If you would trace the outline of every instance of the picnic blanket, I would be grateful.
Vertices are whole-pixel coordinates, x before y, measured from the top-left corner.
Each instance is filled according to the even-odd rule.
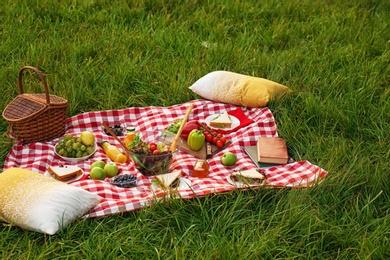
[[[190,175],[197,158],[182,151],[177,152],[169,170],[181,170],[185,178],[191,182],[191,187],[187,186],[180,190],[178,195],[185,200],[193,197],[232,191],[238,188],[228,182],[227,178],[234,169],[250,169],[256,167],[244,151],[244,146],[255,145],[259,136],[278,137],[277,127],[272,112],[267,107],[261,108],[247,108],[204,100],[192,100],[187,103],[174,105],[167,107],[152,106],[148,107],[134,107],[118,110],[109,110],[83,113],[67,119],[66,133],[80,134],[84,130],[94,132],[97,143],[106,140],[120,148],[120,144],[112,137],[105,134],[101,125],[102,121],[109,125],[120,124],[135,126],[137,132],[151,130],[162,131],[176,120],[183,117],[191,102],[194,106],[189,119],[202,121],[210,115],[223,113],[225,111],[233,111],[240,108],[245,116],[251,121],[232,132],[223,134],[231,141],[231,144],[208,160],[210,167],[209,177],[201,179]],[[152,177],[143,176],[135,167],[132,162],[120,164],[120,174],[133,174],[137,176],[137,187],[131,188],[121,188],[111,184],[108,178],[103,181],[86,178],[70,184],[99,195],[103,198],[99,204],[83,217],[91,218],[106,216],[140,209],[143,207],[152,205],[160,196],[151,190]],[[108,160],[102,148],[98,147],[94,155],[85,161],[74,163],[66,162],[54,154],[54,148],[59,138],[47,142],[40,142],[23,145],[19,143],[15,144],[7,156],[4,165],[4,170],[13,167],[24,168],[44,174],[49,166],[67,165],[71,164],[81,167],[88,177],[91,163],[97,160]],[[267,178],[266,186],[273,187],[307,187],[318,183],[326,175],[327,171],[305,160],[296,162],[291,157],[288,164],[264,169]],[[235,153],[238,159],[236,165],[232,167],[224,166],[220,160],[221,155],[228,151]]]

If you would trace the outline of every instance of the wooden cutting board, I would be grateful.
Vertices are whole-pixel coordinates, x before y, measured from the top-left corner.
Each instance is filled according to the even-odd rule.
[[[215,145],[211,143],[205,142],[205,143],[200,150],[196,151],[193,150],[188,146],[187,141],[180,137],[180,141],[178,144],[178,148],[182,151],[192,155],[200,159],[207,159],[211,158],[211,157],[227,147],[231,142],[232,141],[227,141],[224,145],[223,147],[219,148]],[[164,140],[168,143],[172,142],[174,137],[168,137]]]

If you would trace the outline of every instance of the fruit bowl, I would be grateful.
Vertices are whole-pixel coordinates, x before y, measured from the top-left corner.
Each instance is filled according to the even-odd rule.
[[[61,146],[60,142],[58,143],[57,143],[54,149],[55,154],[61,158],[62,159],[69,162],[78,162],[83,161],[89,158],[95,153],[97,149],[97,145],[96,142],[93,146],[89,147],[86,147],[86,151],[88,149],[86,156],[84,152],[83,156],[75,157],[69,157],[65,155],[68,155],[62,152],[59,146]],[[67,148],[63,149],[66,150],[66,149]]]
[[[167,173],[176,153],[179,150],[177,149],[173,152],[169,150],[169,146],[171,143],[173,135],[168,133],[163,133],[163,136],[161,132],[158,133],[154,132],[142,132],[140,136],[142,143],[134,148],[126,151],[133,162],[136,168],[145,176],[152,176]],[[154,149],[150,150],[154,143],[159,151],[160,152],[153,154]],[[181,146],[180,140],[177,147]]]

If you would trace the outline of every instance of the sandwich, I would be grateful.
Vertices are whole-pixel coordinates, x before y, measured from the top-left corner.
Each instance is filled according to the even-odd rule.
[[[230,175],[231,180],[235,182],[241,182],[245,184],[253,184],[260,185],[265,184],[266,178],[265,174],[260,172],[256,169],[251,169],[247,170],[235,171]]]
[[[222,128],[230,128],[232,124],[232,122],[227,112],[226,111],[222,114],[221,114],[212,120],[211,120],[209,124],[211,127]]]
[[[64,182],[69,181],[78,177],[82,175],[83,173],[82,169],[78,167],[74,166],[49,166],[48,169],[49,174],[54,178],[60,181]]]
[[[156,179],[153,182],[162,189],[165,190],[174,189],[179,187],[180,183],[181,171],[179,170],[177,170],[170,173],[163,174],[159,175],[156,175]]]

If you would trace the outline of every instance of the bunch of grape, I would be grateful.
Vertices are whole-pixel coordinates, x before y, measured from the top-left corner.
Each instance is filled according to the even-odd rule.
[[[81,142],[81,138],[78,136],[74,136],[71,134],[66,134],[64,138],[59,141],[55,148],[56,151],[58,155],[65,157],[72,158],[80,158],[86,156],[87,156],[93,153],[95,149],[94,145],[88,146],[84,144]]]

